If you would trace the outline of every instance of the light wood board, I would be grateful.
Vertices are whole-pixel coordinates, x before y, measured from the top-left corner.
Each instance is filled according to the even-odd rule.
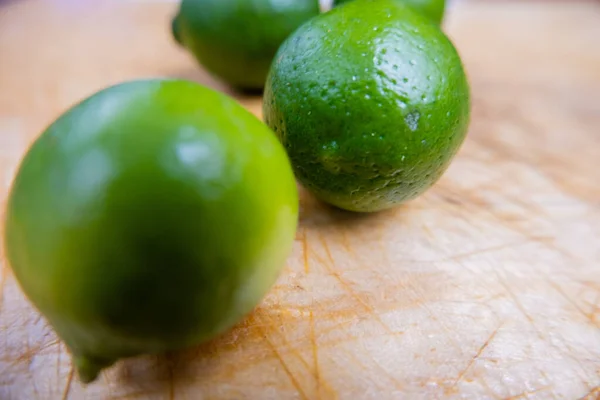
[[[600,88],[600,3],[561,1],[459,2],[451,8],[445,27],[465,60],[474,93],[471,133],[451,167],[438,184],[421,197],[388,213],[359,217],[325,208],[303,192],[300,225],[294,249],[283,275],[254,314],[215,342],[180,354],[127,360],[102,374],[98,382],[84,388],[74,377],[67,351],[25,299],[6,264],[0,262],[0,400],[57,399],[444,399],[596,399],[600,392]],[[0,200],[4,199],[16,167],[31,140],[71,104],[108,85],[132,78],[159,76],[186,77],[230,93],[226,87],[208,76],[170,39],[169,22],[176,6],[175,2],[137,1],[22,0],[0,2]],[[245,106],[260,116],[261,98],[237,96]]]

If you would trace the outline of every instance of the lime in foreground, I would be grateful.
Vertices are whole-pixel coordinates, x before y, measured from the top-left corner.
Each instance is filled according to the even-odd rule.
[[[369,212],[390,208],[421,195],[442,176],[464,140],[468,128],[470,108],[469,85],[459,56],[453,45],[440,29],[408,6],[394,0],[355,0],[309,21],[287,39],[280,49],[272,66],[265,89],[264,108],[265,121],[274,130],[289,154],[296,176],[305,187],[323,201],[350,211]]]
[[[7,257],[24,292],[49,321],[71,352],[82,382],[91,382],[104,369],[120,358],[187,347],[209,339],[232,326],[256,306],[278,275],[293,244],[298,214],[298,194],[292,170],[282,146],[264,124],[229,97],[193,83],[174,80],[131,81],[105,89],[68,110],[37,139],[23,159],[10,193],[5,234]]]

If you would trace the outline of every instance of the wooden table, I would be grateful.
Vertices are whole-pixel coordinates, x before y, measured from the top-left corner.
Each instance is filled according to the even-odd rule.
[[[596,399],[600,393],[600,3],[585,2],[492,2],[462,1],[452,6],[445,27],[462,54],[472,83],[474,101],[470,136],[445,177],[425,195],[391,212],[364,217],[331,211],[303,192],[301,222],[294,251],[279,282],[256,311],[238,327],[212,343],[180,354],[126,360],[103,374],[97,383],[84,387],[74,377],[66,349],[24,298],[7,265],[2,264],[0,318],[0,398],[4,400],[53,399],[427,399],[435,398]],[[207,76],[170,38],[169,23],[176,3],[155,1],[4,0],[0,6],[0,199],[4,199],[17,164],[32,139],[71,104],[107,85],[132,78],[159,76],[188,77],[224,91],[228,88]],[[245,106],[260,115],[261,99],[237,96]]]

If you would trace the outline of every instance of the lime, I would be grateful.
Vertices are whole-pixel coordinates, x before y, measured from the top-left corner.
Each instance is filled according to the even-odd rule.
[[[246,90],[259,90],[263,88],[269,67],[278,48],[285,39],[304,22],[319,14],[319,0],[182,0],[179,12],[173,21],[173,32],[175,39],[191,52],[196,58],[209,72],[235,87]]]
[[[292,169],[281,145],[265,125],[231,98],[188,81],[173,80],[142,80],[123,83],[101,91],[68,110],[37,139],[23,159],[10,192],[5,233],[7,257],[25,294],[49,321],[70,350],[82,382],[94,381],[99,371],[124,357],[168,351],[200,343],[231,327],[257,304],[276,279],[294,241],[298,210],[298,195]]]
[[[445,5],[446,0],[396,0],[411,6],[416,10],[429,18],[440,25],[444,17]],[[335,0],[334,3],[335,6],[343,4],[354,0]]]
[[[393,0],[356,0],[310,20],[285,41],[275,59],[265,87],[264,110],[265,121],[276,133],[288,152],[297,177],[302,184],[319,198],[338,207],[354,211],[375,211],[389,208],[420,195],[437,181],[447,168],[465,138],[470,114],[469,85],[459,56],[453,45],[437,26],[407,6]]]

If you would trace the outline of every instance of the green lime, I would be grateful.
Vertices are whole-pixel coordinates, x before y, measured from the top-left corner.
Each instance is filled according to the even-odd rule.
[[[444,16],[445,6],[446,0],[396,0],[396,1],[404,3],[412,7],[419,12],[426,16],[430,19],[438,24],[441,24]],[[336,6],[355,0],[334,0],[334,6]]]
[[[173,34],[176,40],[191,52],[196,58],[209,72],[235,87],[246,90],[259,90],[263,88],[269,67],[278,48],[285,39],[304,22],[319,14],[319,0],[182,0],[179,12],[173,21]]]
[[[357,0],[311,19],[284,42],[275,59],[265,87],[264,111],[265,121],[276,133],[286,148],[299,181],[319,198],[338,207],[355,211],[375,211],[389,208],[420,195],[437,181],[447,168],[464,140],[469,123],[470,105],[468,81],[458,54],[450,41],[437,26],[407,6],[393,0]]]
[[[198,344],[229,328],[255,307],[277,277],[292,246],[297,223],[298,197],[293,172],[282,146],[265,125],[231,98],[190,82],[178,80],[141,80],[120,84],[101,91],[62,114],[32,145],[21,164],[9,195],[5,235],[6,255],[25,294],[48,320],[70,349],[82,381],[93,382],[99,371],[124,357],[162,352]]]

